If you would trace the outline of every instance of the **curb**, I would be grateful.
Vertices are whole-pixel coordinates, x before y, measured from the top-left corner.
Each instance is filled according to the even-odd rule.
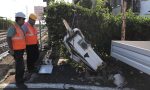
[[[42,89],[46,88],[44,89],[48,88],[61,89],[70,89],[73,90],[71,89],[80,90],[134,90],[136,89],[126,88],[118,88],[104,87],[95,86],[85,85],[76,85],[70,84],[56,83],[57,84],[51,83],[27,83],[25,84],[29,87],[27,88],[31,88],[34,89],[32,88],[37,89]],[[0,84],[0,88],[16,88],[16,85],[14,84],[2,83],[4,84]]]

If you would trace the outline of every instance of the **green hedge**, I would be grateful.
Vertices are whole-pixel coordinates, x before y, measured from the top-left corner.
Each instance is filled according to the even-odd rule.
[[[66,30],[64,25],[62,21],[62,18],[66,19],[69,22],[70,26],[79,28],[82,32],[88,41],[89,41],[96,52],[103,57],[109,56],[110,52],[111,40],[120,40],[121,32],[121,27],[122,23],[121,19],[121,15],[115,16],[112,15],[108,13],[99,12],[104,10],[96,11],[90,9],[86,9],[81,7],[77,7],[75,13],[76,11],[77,17],[75,18],[75,22],[74,25],[72,25],[74,13],[73,6],[69,4],[67,5],[63,3],[56,3],[54,4],[49,6],[48,8],[46,20],[47,25],[49,32],[49,44],[55,47],[56,53],[55,51],[56,56],[61,54],[62,57],[63,53],[59,51],[63,50],[62,49],[62,42],[63,38],[66,33]],[[149,40],[150,38],[150,19],[148,18],[141,17],[137,16],[130,12],[128,12],[127,15],[126,37],[126,40]]]

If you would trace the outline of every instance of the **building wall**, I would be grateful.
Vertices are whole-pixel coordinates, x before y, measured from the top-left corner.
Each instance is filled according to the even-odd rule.
[[[44,12],[44,7],[42,6],[34,6],[34,11],[37,16],[39,20],[41,20]]]
[[[150,0],[141,0],[140,7],[141,5],[140,11],[140,15],[143,16],[150,16]]]
[[[140,6],[140,1],[142,0],[126,0],[127,4],[127,9],[129,9],[131,8],[133,10],[139,11],[137,10]],[[121,6],[123,0],[109,0],[110,4],[111,4],[112,8],[118,8],[116,7]]]

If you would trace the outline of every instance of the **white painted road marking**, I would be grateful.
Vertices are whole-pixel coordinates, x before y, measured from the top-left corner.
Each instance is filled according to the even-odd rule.
[[[61,89],[65,89],[74,88],[76,90],[134,90],[136,89],[126,88],[120,89],[116,88],[106,87],[95,86],[85,85],[76,85],[70,84],[56,83],[58,84],[50,83],[27,83],[25,84],[29,87],[27,88],[46,88],[44,89],[49,88]],[[4,84],[0,84],[0,88],[16,88],[16,85],[14,84],[2,83]]]

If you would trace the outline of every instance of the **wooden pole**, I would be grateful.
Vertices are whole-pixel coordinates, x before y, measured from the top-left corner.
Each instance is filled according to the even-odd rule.
[[[121,36],[121,40],[125,40],[126,27],[126,14],[125,16],[126,11],[126,7],[127,3],[126,0],[122,0],[122,25]]]

